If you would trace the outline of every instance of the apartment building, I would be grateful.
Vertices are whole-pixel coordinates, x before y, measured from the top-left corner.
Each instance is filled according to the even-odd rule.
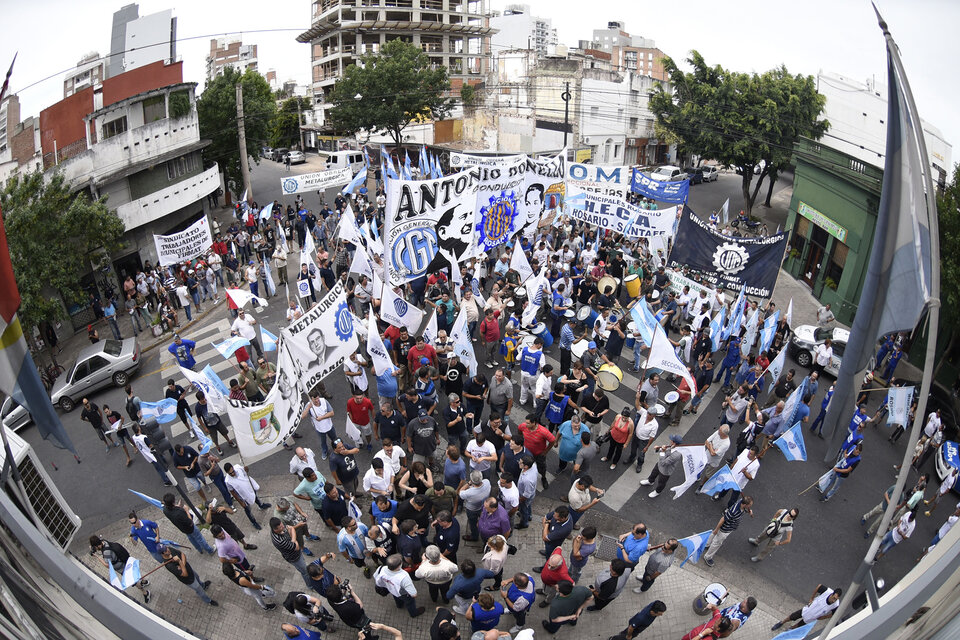
[[[557,31],[550,20],[533,16],[529,5],[521,4],[515,4],[506,6],[502,13],[495,11],[490,18],[490,26],[497,31],[491,38],[491,46],[494,52],[513,49],[533,49],[540,58],[556,51],[558,43]]]
[[[232,68],[242,73],[249,69],[257,71],[258,67],[257,52],[257,45],[244,45],[240,39],[217,38],[210,41],[210,52],[206,59],[206,77],[207,83],[222,74],[226,68]]]
[[[100,56],[99,52],[94,51],[84,55],[77,64],[76,68],[67,72],[64,77],[63,84],[63,97],[66,98],[85,88],[95,86],[103,82],[106,76],[107,61]]]

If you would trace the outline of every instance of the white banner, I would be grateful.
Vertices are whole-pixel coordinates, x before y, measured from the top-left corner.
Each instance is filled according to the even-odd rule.
[[[293,377],[307,394],[323,379],[342,365],[347,356],[357,350],[358,342],[342,283],[338,282],[333,289],[306,313],[281,331],[282,337],[293,363]]]
[[[454,169],[461,169],[476,166],[494,167],[495,166],[504,166],[525,158],[525,155],[491,156],[485,156],[451,152],[449,155],[449,166]]]
[[[190,260],[204,253],[212,244],[212,236],[208,220],[206,215],[183,231],[168,235],[153,235],[159,264],[163,266],[171,265]]]
[[[573,219],[581,220],[604,230],[610,230],[631,237],[665,237],[671,235],[676,218],[678,206],[655,210],[642,209],[628,203],[619,196],[588,193],[567,210]]]
[[[597,196],[601,195],[624,200],[626,194],[630,189],[632,174],[631,168],[626,166],[603,166],[590,164],[568,163],[565,179],[566,187],[566,194],[568,198],[584,194]]]
[[[384,287],[380,310],[380,315],[383,320],[397,327],[406,327],[411,334],[415,334],[419,330],[425,312],[414,306],[395,293],[391,287]]]
[[[386,372],[395,368],[392,360],[388,353],[377,328],[376,320],[371,306],[368,317],[369,330],[367,339],[366,348],[367,352],[371,359],[376,375],[379,376]]]
[[[527,158],[525,175],[523,199],[520,208],[521,214],[517,219],[515,225],[517,231],[528,235],[544,219],[562,210],[565,196],[565,187],[564,183],[566,156],[565,150],[551,158]]]
[[[714,290],[709,286],[703,285],[681,274],[680,272],[667,268],[665,272],[669,279],[668,289],[672,289],[676,293],[678,297],[682,294],[684,286],[689,286],[691,294],[695,295],[699,300],[699,294],[703,291],[706,295],[706,300],[709,302],[714,294]]]
[[[297,385],[296,367],[291,356],[282,343],[278,355],[276,384],[271,388],[263,403],[254,403],[247,401],[229,400],[228,412],[241,455],[250,458],[267,453],[283,444],[297,429],[302,413],[306,406],[305,397]]]
[[[906,426],[909,412],[915,390],[914,386],[907,387],[892,387],[888,389],[887,404],[888,414],[887,425],[897,424]]]
[[[297,280],[297,290],[300,298],[309,297],[311,293],[310,282],[309,280]]]
[[[350,166],[339,169],[333,169],[314,173],[304,174],[297,176],[289,176],[281,178],[281,188],[284,195],[294,194],[309,191],[317,191],[336,186],[346,185],[352,181],[353,176]]]
[[[476,251],[474,213],[482,172],[478,167],[439,179],[414,181],[408,180],[388,180],[384,241],[389,284],[398,286],[433,271],[441,269],[472,257]]]
[[[461,308],[451,329],[450,336],[454,354],[458,356],[463,364],[467,367],[470,375],[472,376],[476,375],[478,365],[472,344],[467,317],[467,313],[465,308]]]
[[[674,493],[673,499],[677,499],[690,487],[697,481],[700,473],[705,467],[707,463],[708,457],[707,451],[703,445],[694,446],[677,447],[676,451],[680,452],[682,456],[682,464],[685,476],[685,481],[680,485],[675,486],[670,488]]]

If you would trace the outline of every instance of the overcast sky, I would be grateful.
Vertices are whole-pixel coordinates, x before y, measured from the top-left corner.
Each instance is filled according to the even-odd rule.
[[[624,21],[627,32],[655,39],[659,48],[676,59],[684,58],[692,48],[701,52],[709,63],[741,71],[764,71],[783,63],[793,73],[816,74],[820,69],[862,80],[872,76],[884,82],[886,73],[884,41],[868,0],[805,0],[790,2],[749,0],[676,3],[642,0],[592,0],[588,3],[565,0],[529,0],[534,15],[552,19],[562,43],[573,46],[613,20]],[[23,117],[35,114],[62,98],[62,74],[90,50],[108,54],[112,14],[124,4],[123,0],[86,0],[81,3],[47,0],[5,3],[0,65],[5,70],[14,51],[20,51],[11,84],[20,94]],[[141,16],[172,7],[178,20],[178,52],[184,62],[185,80],[203,83],[205,57],[211,36],[240,35],[245,43],[258,44],[261,73],[273,67],[281,79],[309,82],[309,46],[295,42],[295,36],[309,26],[311,0],[281,0],[267,4],[261,0],[203,1],[178,4],[169,0],[139,1]],[[877,0],[899,46],[921,116],[940,129],[951,145],[960,142],[957,106],[960,102],[960,83],[956,83],[960,3],[956,0]],[[492,7],[501,10],[508,2],[494,0]]]

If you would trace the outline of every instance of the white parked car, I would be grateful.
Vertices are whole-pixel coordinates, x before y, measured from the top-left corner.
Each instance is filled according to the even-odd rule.
[[[2,406],[0,406],[0,419],[2,419],[2,425],[15,432],[31,422],[32,418],[25,408],[17,403],[12,398],[8,397],[3,400]]]
[[[679,181],[687,179],[687,175],[683,170],[678,167],[670,165],[665,165],[658,168],[651,176],[654,179],[660,181]]]
[[[822,330],[813,325],[800,325],[794,329],[794,334],[788,345],[788,353],[801,367],[808,368],[812,365],[816,348],[828,338],[832,338],[832,346],[833,354],[830,364],[824,368],[825,372],[836,377],[840,367],[844,350],[849,338],[849,331],[841,328]]]
[[[703,174],[703,182],[708,182],[715,181],[718,179],[719,169],[714,165],[705,165],[700,168]]]
[[[303,152],[298,150],[293,150],[288,153],[290,164],[297,164],[305,162],[305,156]]]

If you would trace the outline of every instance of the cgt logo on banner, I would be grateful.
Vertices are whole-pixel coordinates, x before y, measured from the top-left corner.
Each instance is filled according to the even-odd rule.
[[[345,185],[351,182],[353,178],[351,167],[340,168],[325,171],[281,178],[282,194],[287,195],[310,191],[318,191],[331,187]]]
[[[569,209],[572,218],[584,221],[605,230],[610,230],[631,237],[645,237],[666,236],[671,234],[676,217],[678,208],[674,207],[658,210],[645,210],[628,203],[619,196],[613,196],[593,194],[586,194],[580,205]]]
[[[423,320],[424,311],[411,305],[407,301],[400,297],[389,287],[385,286],[380,309],[381,319],[397,327],[406,327],[411,334],[416,334]]]
[[[278,354],[278,361],[276,382],[262,403],[255,403],[230,399],[227,412],[234,427],[234,432],[241,455],[248,459],[265,454],[274,448],[280,446],[295,432],[306,405],[305,397],[297,385],[294,361],[282,344]]]
[[[339,281],[334,288],[305,314],[281,331],[284,343],[290,352],[293,376],[305,393],[309,393],[323,379],[342,365],[347,356],[357,349],[358,341],[353,322],[353,317],[347,304],[343,286]]]
[[[716,287],[737,291],[744,290],[747,295],[769,299],[775,285],[787,246],[787,233],[783,233],[761,238],[734,238],[716,232],[703,221],[688,207],[684,207],[670,257],[669,266],[673,268],[686,267],[691,271],[700,275]]]
[[[521,212],[521,193],[524,188],[526,173],[526,157],[520,156],[516,161],[498,166],[482,167],[481,183],[477,193],[476,210],[476,229],[478,233],[477,243],[480,251],[485,252],[507,242],[517,231],[517,219]]]
[[[205,215],[183,231],[168,235],[153,235],[159,262],[161,266],[171,265],[190,260],[204,253],[212,244],[212,237],[207,217]]]
[[[656,180],[635,169],[632,176],[631,191],[661,202],[686,203],[689,193],[689,178],[681,181],[662,181]]]

